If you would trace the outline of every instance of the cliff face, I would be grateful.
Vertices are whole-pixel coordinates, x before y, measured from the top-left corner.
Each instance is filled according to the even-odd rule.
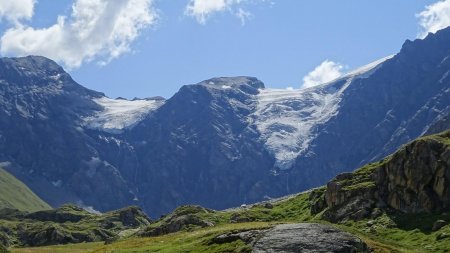
[[[406,213],[439,212],[450,209],[450,130],[442,133],[421,138],[406,145],[391,156],[377,163],[370,164],[352,173],[341,174],[327,184],[325,192],[319,197],[313,195],[317,200],[311,209],[316,213],[328,208],[324,213],[325,218],[332,221],[342,220],[346,218],[359,219],[377,215],[379,208],[389,208]]]

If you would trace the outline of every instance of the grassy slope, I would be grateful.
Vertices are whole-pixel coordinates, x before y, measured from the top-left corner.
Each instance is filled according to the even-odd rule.
[[[262,205],[257,205],[247,208],[240,208],[233,210],[201,213],[197,214],[203,219],[213,222],[215,227],[201,228],[190,227],[180,232],[156,237],[138,238],[129,238],[109,245],[91,244],[83,244],[42,248],[13,249],[13,252],[30,252],[34,253],[49,252],[249,252],[249,248],[241,241],[218,245],[209,242],[213,237],[227,232],[269,227],[279,223],[312,222],[327,223],[321,219],[321,213],[312,216],[310,209],[313,200],[310,199],[310,192],[306,192],[274,204],[272,208],[267,208]],[[372,220],[349,221],[339,224],[330,224],[357,235],[362,239],[376,252],[382,253],[393,252],[405,253],[432,252],[443,253],[450,252],[450,223],[437,231],[432,231],[431,227],[436,220],[443,220],[450,222],[450,213],[436,214],[407,214],[391,211],[384,211],[382,215]],[[390,157],[382,161],[365,166],[355,172],[356,178],[351,187],[357,189],[367,187],[374,187],[369,175],[379,166],[386,162]],[[450,150],[450,132],[448,131],[442,134],[421,138],[422,140],[433,139],[445,144]],[[230,223],[233,216],[249,222],[241,223]],[[182,207],[174,212],[186,212],[189,207]],[[149,226],[158,226],[165,221],[163,219]],[[324,191],[323,187],[314,191]]]
[[[103,245],[98,243],[48,247],[15,249],[11,252],[28,252],[33,253],[56,252],[248,252],[249,248],[241,241],[236,241],[232,243],[218,245],[209,243],[212,237],[228,232],[270,227],[279,223],[312,222],[326,223],[317,216],[311,216],[309,210],[303,207],[310,205],[309,194],[303,193],[294,198],[275,204],[272,209],[266,209],[261,206],[255,206],[251,208],[227,212],[217,212],[210,214],[209,219],[219,221],[214,227],[202,228],[191,228],[180,232],[157,237],[135,238],[130,238],[108,245]],[[418,252],[450,252],[450,225],[446,226],[437,232],[431,232],[430,224],[435,220],[439,219],[450,220],[450,215],[429,215],[425,214],[413,215],[384,214],[373,221],[374,225],[367,226],[368,219],[356,222],[352,221],[337,225],[331,224],[359,236],[377,252],[403,252],[407,253]],[[254,219],[252,222],[230,224],[226,221],[233,213]],[[438,241],[438,236],[449,236]],[[208,215],[204,216],[208,219]]]
[[[28,211],[30,212],[42,210],[51,209],[51,207],[30,190],[27,186],[10,174],[4,170],[5,169],[0,168],[0,208],[14,208],[23,211]]]

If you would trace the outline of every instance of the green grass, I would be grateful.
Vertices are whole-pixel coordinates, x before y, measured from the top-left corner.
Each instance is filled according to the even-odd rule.
[[[68,244],[64,245],[48,246],[44,247],[26,248],[16,248],[10,249],[11,253],[83,253],[92,252],[93,248],[100,247],[105,243],[101,242],[96,242],[94,243],[90,243]]]
[[[390,252],[430,252],[443,253],[450,252],[450,224],[437,231],[432,231],[431,227],[434,222],[439,219],[443,220],[450,221],[450,215],[446,214],[441,215],[429,214],[402,214],[398,213],[390,214],[385,214],[371,221],[373,223],[372,227],[367,225],[368,220],[356,221],[348,221],[339,225],[339,227],[350,232],[355,234],[368,241],[376,242],[381,245],[390,248]]]
[[[157,237],[137,238],[130,239],[104,246],[95,248],[92,252],[145,252],[168,252],[199,252],[197,253],[209,252],[213,253],[218,252],[251,252],[249,247],[243,242],[239,240],[231,243],[219,244],[212,244],[211,239],[219,235],[229,232],[243,231],[247,230],[268,228],[272,226],[270,223],[257,223],[252,223],[225,224],[220,226],[204,228],[189,232],[180,232]]]
[[[5,169],[0,168],[0,209],[5,208],[12,208],[17,209],[23,211],[33,212],[35,211],[51,209],[51,207],[30,190],[27,186],[10,174],[4,170]]]

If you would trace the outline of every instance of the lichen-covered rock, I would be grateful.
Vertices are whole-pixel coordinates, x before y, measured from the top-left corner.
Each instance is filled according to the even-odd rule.
[[[254,253],[270,253],[274,252],[281,253],[293,253],[300,252],[304,253],[329,252],[350,253],[363,252],[369,252],[367,245],[359,238],[349,233],[341,231],[328,225],[318,224],[311,224],[305,223],[303,224],[289,224],[279,225],[272,229],[265,232],[265,234],[258,240],[256,242],[253,248]]]

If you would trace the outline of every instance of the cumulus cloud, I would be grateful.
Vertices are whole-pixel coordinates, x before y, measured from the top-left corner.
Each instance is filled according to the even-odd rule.
[[[2,0],[4,1],[0,1],[0,19],[6,19],[11,22],[16,23],[18,23],[19,20],[24,19],[29,19],[33,16],[35,0]]]
[[[143,29],[155,23],[157,19],[157,13],[153,6],[153,0],[117,0],[113,1],[103,0],[76,0],[72,6],[72,12],[69,17],[63,16],[58,17],[56,24],[46,28],[38,29],[24,25],[18,25],[7,30],[1,38],[0,52],[4,55],[13,55],[17,56],[30,55],[42,55],[62,63],[69,68],[76,68],[87,62],[96,61],[101,64],[105,64],[131,50],[131,43],[139,36]]]
[[[434,33],[439,30],[450,26],[450,0],[443,0],[427,6],[426,5],[425,10],[416,15],[419,19],[419,24],[421,27],[421,31],[418,36],[423,39],[429,32]]]
[[[332,81],[333,80],[342,76],[343,65],[340,64],[332,61],[326,60],[323,62],[312,71],[306,75],[303,79],[303,83],[302,88],[307,88],[311,87]]]
[[[237,6],[239,6],[245,2],[249,2],[249,0],[190,0],[188,4],[185,9],[185,15],[193,17],[201,24],[206,24],[206,22],[212,15],[216,13],[228,11],[234,14],[238,18],[239,18],[243,26],[247,20],[252,16],[251,13]],[[258,0],[261,2],[266,0]]]

